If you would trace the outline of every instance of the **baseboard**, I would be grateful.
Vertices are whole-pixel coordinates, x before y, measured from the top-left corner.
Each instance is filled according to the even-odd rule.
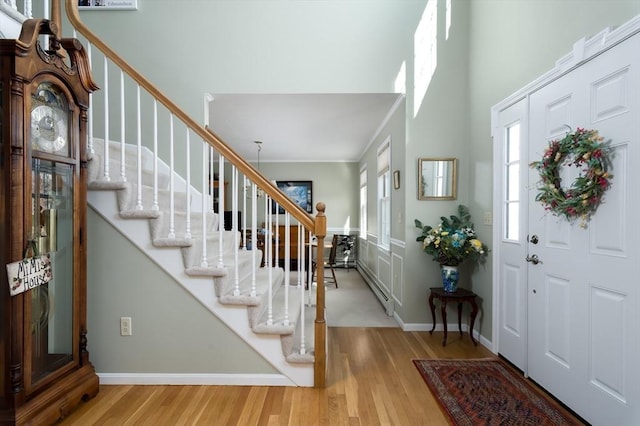
[[[408,332],[421,331],[431,331],[434,325],[430,323],[403,323],[400,318],[394,315],[394,317],[404,331]],[[487,339],[474,328],[474,338],[485,347],[495,353],[497,352],[493,348],[492,341]],[[454,333],[458,334],[458,325],[455,323],[449,323],[447,327],[449,333]],[[436,327],[434,331],[443,331],[444,329],[443,324],[436,324]],[[467,334],[469,330],[468,324],[462,324],[462,331]]]
[[[134,373],[98,373],[100,385],[240,385],[263,386],[296,386],[288,378],[283,375],[275,374],[200,374]]]

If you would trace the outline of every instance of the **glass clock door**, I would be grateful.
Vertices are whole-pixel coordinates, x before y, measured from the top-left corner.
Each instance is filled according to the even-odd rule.
[[[32,234],[39,255],[49,254],[51,261],[52,279],[48,283],[32,289],[28,298],[27,320],[30,324],[30,339],[27,339],[27,355],[30,351],[30,382],[34,384],[73,360],[74,270],[73,175],[73,166],[69,164],[34,158],[32,170]]]

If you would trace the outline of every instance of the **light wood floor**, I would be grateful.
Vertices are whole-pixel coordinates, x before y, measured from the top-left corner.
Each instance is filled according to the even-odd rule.
[[[412,362],[416,358],[444,359],[478,358],[494,356],[481,345],[474,347],[466,333],[461,339],[459,333],[450,331],[447,347],[442,347],[442,333],[404,332],[398,328],[329,328],[329,356],[327,389],[280,387],[236,386],[101,386],[99,394],[91,401],[84,403],[60,424],[65,425],[254,425],[292,425],[299,426],[322,425],[444,425],[448,424],[438,405]]]

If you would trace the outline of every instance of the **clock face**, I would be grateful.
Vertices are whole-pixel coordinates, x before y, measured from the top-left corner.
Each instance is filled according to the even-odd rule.
[[[41,83],[32,97],[31,124],[31,141],[33,149],[50,153],[55,153],[64,155],[68,155],[68,117],[69,115],[66,101],[62,93],[53,85],[49,83]]]

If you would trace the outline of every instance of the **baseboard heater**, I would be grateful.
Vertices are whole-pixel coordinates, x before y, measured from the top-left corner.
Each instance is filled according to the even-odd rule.
[[[361,275],[374,294],[379,300],[385,309],[386,315],[392,315],[392,310],[390,304],[390,297],[385,293],[383,289],[377,282],[368,272],[366,268],[361,265],[360,264],[358,270],[361,274]]]

